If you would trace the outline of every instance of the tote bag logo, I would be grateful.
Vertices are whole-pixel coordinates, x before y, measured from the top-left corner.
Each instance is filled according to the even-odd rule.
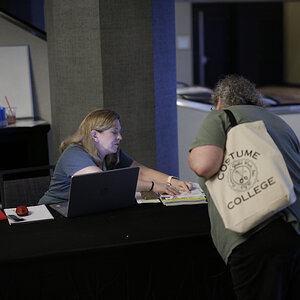
[[[260,155],[258,152],[250,150],[241,150],[228,154],[224,161],[222,166],[218,175],[218,180],[223,180],[226,174],[228,180],[229,186],[234,190],[240,192],[246,191],[252,187],[256,183],[257,179],[258,170],[254,160],[257,160]]]
[[[231,187],[233,189],[241,192],[246,191],[249,189],[256,183],[257,179],[257,168],[255,164],[251,160],[247,159],[239,159],[237,160],[232,162],[229,169],[229,174],[228,178],[229,184]]]

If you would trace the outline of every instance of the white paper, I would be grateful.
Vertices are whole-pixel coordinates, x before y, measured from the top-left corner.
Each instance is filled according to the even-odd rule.
[[[177,49],[183,50],[187,50],[190,49],[190,37],[187,35],[179,35],[181,36],[177,36]]]
[[[30,69],[29,48],[28,46],[2,46],[0,49],[0,106],[8,107],[5,98],[6,95],[11,107],[16,107],[16,118],[29,117],[34,117],[31,77]]]
[[[135,197],[138,204],[149,203],[159,203],[162,202],[158,199],[143,199],[140,192],[136,192],[136,193]]]
[[[198,183],[192,183],[192,188],[190,192],[191,193],[186,192],[182,192],[181,194],[173,196],[165,194],[160,195],[160,199],[143,199],[140,192],[136,192],[136,199],[137,203],[141,204],[146,203],[162,203],[167,206],[183,205],[187,205],[200,204],[207,203],[206,198],[206,197],[203,191],[200,187]]]
[[[17,224],[33,222],[45,220],[54,219],[54,218],[45,205],[39,205],[37,206],[28,206],[28,215],[26,216],[18,216],[16,212],[16,208],[12,208],[4,209],[5,214],[8,215],[14,215],[18,217],[24,219],[21,221],[15,221],[9,218],[8,219],[9,224]]]
[[[202,204],[207,203],[206,197],[204,192],[203,191],[200,187],[198,183],[192,183],[192,188],[190,191],[190,193],[186,192],[182,192],[181,194],[173,196],[167,195],[166,194],[162,195],[161,196],[162,203],[167,206],[185,205]]]
[[[162,198],[167,199],[175,199],[196,198],[200,198],[205,197],[205,195],[203,191],[200,187],[198,183],[192,183],[192,188],[190,191],[190,193],[186,192],[182,192],[178,195],[172,196],[165,194],[161,195]]]

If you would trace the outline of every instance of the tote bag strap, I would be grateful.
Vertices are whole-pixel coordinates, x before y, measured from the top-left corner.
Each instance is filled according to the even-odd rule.
[[[225,109],[224,111],[227,115],[228,116],[231,123],[232,128],[233,127],[237,125],[237,122],[233,113],[229,110],[227,110]]]

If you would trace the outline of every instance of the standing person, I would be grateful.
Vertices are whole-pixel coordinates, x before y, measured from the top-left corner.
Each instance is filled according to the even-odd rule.
[[[238,300],[265,300],[300,299],[300,228],[299,224],[300,216],[300,147],[299,142],[294,132],[281,118],[262,107],[262,97],[251,82],[242,77],[235,75],[230,75],[218,82],[211,99],[216,109],[210,113],[202,124],[194,141],[190,147],[189,162],[190,167],[199,177],[199,182],[207,197],[209,214],[211,225],[211,234],[215,245],[224,260],[228,265],[231,273],[234,290]],[[231,110],[238,123],[263,120],[267,129],[283,156],[293,182],[297,200],[293,205],[283,210],[245,234],[238,234],[226,229],[213,201],[206,187],[205,182],[219,171],[223,161],[227,133],[231,126],[230,121],[223,109]]]
[[[56,165],[53,176],[50,183],[49,189],[40,200],[38,204],[48,204],[68,201],[71,177],[77,175],[103,171],[111,169],[129,167],[139,166],[140,168],[137,186],[137,191],[151,191],[173,195],[179,194],[182,191],[190,192],[191,184],[173,177],[149,168],[135,161],[119,148],[122,139],[121,132],[120,117],[116,112],[109,110],[102,110],[98,109],[91,112],[85,117],[75,134],[63,141],[60,146],[61,155]]]

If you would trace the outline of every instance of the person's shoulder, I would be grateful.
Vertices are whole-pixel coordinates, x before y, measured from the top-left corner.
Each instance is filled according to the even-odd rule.
[[[268,113],[268,111],[265,107],[256,105],[234,105],[227,108],[233,112],[239,113],[242,112],[253,112]]]
[[[75,156],[76,158],[85,157],[90,157],[90,156],[86,150],[81,146],[77,145],[70,145],[65,149],[61,155],[62,160],[63,159],[67,159]]]
[[[94,165],[94,162],[92,157],[82,146],[74,145],[69,145],[64,151],[61,155],[59,161],[59,163],[63,165],[67,165],[82,164],[82,163],[90,165]]]
[[[242,122],[242,123],[246,122],[250,122],[259,120],[263,120],[265,122],[274,122],[283,123],[281,118],[276,114],[265,107],[253,105],[238,105],[230,107],[230,109],[234,114],[235,115],[237,120]]]
[[[210,126],[209,124],[211,123],[216,124],[218,122],[219,122],[223,123],[226,117],[226,113],[221,109],[217,110],[214,110],[210,112],[207,116],[204,121],[204,123],[208,124]]]
[[[78,145],[77,145],[71,144],[73,145],[70,145],[65,149],[63,153],[69,153],[82,152],[86,152],[82,146]]]

